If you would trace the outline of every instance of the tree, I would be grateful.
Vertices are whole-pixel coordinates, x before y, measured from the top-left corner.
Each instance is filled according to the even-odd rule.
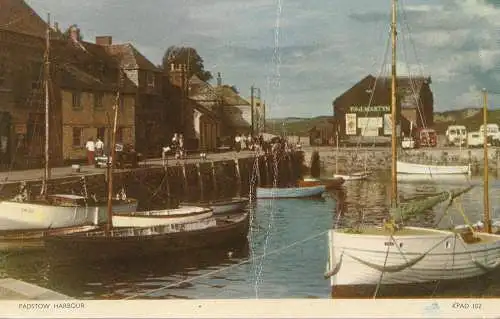
[[[198,76],[201,80],[206,82],[212,79],[212,74],[204,69],[204,61],[194,48],[189,47],[185,47],[171,46],[166,51],[163,58],[162,63],[162,68],[167,74],[170,70],[170,65],[173,63],[177,65],[180,64],[185,64],[188,69],[188,77],[194,75]]]
[[[80,30],[76,24],[73,24],[66,29],[62,35],[63,39],[70,39],[72,30],[74,28],[77,33],[77,37],[78,41],[83,41],[83,36],[80,31]]]

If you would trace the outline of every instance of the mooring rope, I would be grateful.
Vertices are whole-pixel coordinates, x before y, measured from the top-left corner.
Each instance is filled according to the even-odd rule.
[[[294,247],[322,236],[328,232],[327,230],[294,242],[290,244],[274,250],[265,253],[261,255],[250,258],[229,266],[211,271],[207,273],[197,276],[193,277],[174,283],[155,289],[149,291],[124,298],[121,300],[129,300],[134,299],[138,297],[150,295],[170,288],[176,287],[180,285],[185,283],[189,283],[200,279],[208,277],[215,274],[235,268],[248,263],[255,260],[265,258],[266,256],[278,254],[290,248]]]

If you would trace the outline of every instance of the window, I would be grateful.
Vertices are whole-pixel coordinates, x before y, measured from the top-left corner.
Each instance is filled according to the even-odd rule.
[[[31,62],[31,83],[32,89],[36,89],[40,88],[42,80],[43,72],[43,63],[38,61],[35,61]]]
[[[124,96],[120,96],[119,100],[120,110],[123,111],[125,106],[125,98]]]
[[[100,92],[96,92],[95,94],[94,92],[94,109],[103,109],[103,96],[104,94]]]
[[[73,92],[72,95],[72,105],[74,109],[80,109],[81,107],[81,93],[79,92]]]
[[[83,128],[79,127],[73,127],[73,138],[72,136],[73,143],[72,141],[73,147],[81,147],[83,146],[82,142],[83,138]]]
[[[155,84],[155,74],[151,72],[148,72],[147,75],[147,85],[150,87],[154,88]]]

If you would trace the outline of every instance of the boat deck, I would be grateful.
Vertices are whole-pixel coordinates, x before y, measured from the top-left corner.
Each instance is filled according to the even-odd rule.
[[[393,234],[392,230],[383,227],[369,226],[365,226],[367,227],[362,227],[359,231],[360,234],[370,235],[389,236],[392,234],[396,236],[406,236],[425,235],[440,234],[439,230],[431,229],[426,229],[422,228],[418,229],[412,228],[406,228],[406,227],[396,231]],[[339,232],[349,233],[350,232],[357,232],[350,229],[340,229]]]

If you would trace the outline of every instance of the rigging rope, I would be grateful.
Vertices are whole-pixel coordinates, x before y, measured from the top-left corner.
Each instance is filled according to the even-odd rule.
[[[319,233],[305,238],[301,240],[297,241],[285,246],[254,257],[250,258],[229,266],[211,271],[207,273],[197,276],[193,277],[152,290],[124,298],[122,299],[125,300],[135,299],[138,297],[150,295],[167,289],[176,287],[182,284],[192,282],[204,278],[208,277],[215,274],[235,268],[248,263],[251,261],[264,258],[267,256],[278,254],[288,249],[299,245],[322,236],[329,231],[323,231]]]

